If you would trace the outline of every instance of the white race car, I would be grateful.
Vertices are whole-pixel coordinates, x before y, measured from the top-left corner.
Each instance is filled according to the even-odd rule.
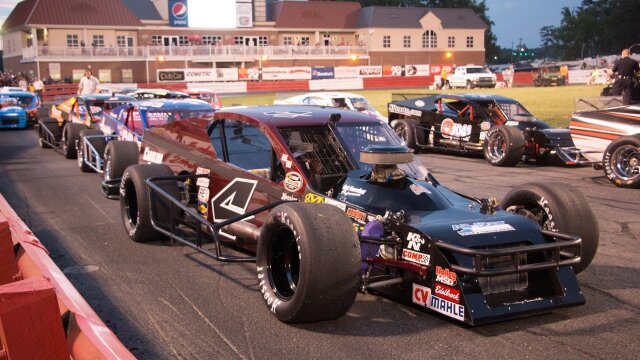
[[[370,115],[382,121],[386,122],[387,118],[383,116],[362,96],[354,93],[338,92],[313,92],[287,98],[282,100],[278,100],[274,101],[274,105],[308,105],[325,106],[349,109],[362,112]]]

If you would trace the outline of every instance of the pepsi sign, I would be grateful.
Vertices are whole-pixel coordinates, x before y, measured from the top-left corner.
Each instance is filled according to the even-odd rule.
[[[187,0],[169,0],[169,22],[170,26],[175,27],[188,27],[188,7]]]

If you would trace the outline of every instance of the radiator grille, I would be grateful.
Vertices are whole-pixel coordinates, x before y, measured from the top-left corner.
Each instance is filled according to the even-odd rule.
[[[483,293],[486,295],[526,290],[529,285],[528,272],[490,277],[479,277],[478,280]],[[513,255],[486,258],[482,264],[485,269],[495,269],[512,267],[515,265],[521,266],[527,264],[527,254]],[[490,249],[525,246],[524,243],[519,243],[508,246],[492,247],[486,249]],[[518,263],[514,265],[514,261]]]

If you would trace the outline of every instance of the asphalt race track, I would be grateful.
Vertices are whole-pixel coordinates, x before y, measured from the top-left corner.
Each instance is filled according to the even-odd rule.
[[[138,244],[130,241],[121,224],[118,201],[104,199],[99,188],[99,175],[80,173],[76,161],[65,159],[56,152],[38,148],[36,131],[0,131],[0,191],[49,250],[51,256],[101,317],[135,355],[142,359],[291,358],[301,359],[352,358],[440,358],[537,358],[583,359],[588,358],[637,358],[640,346],[640,190],[616,188],[599,172],[589,167],[575,168],[522,165],[512,168],[491,167],[483,159],[422,153],[419,157],[441,182],[455,190],[482,197],[495,196],[499,199],[515,185],[532,181],[554,181],[574,184],[587,195],[599,220],[600,247],[592,265],[578,277],[587,300],[586,305],[538,316],[474,328],[465,327],[446,318],[370,295],[359,295],[348,315],[335,321],[291,326],[279,322],[268,311],[258,291],[254,264],[227,264],[219,263],[186,247],[160,243]]]

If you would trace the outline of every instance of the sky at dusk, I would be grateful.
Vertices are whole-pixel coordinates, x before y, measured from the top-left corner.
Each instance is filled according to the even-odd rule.
[[[575,8],[580,4],[581,0],[485,0],[489,10],[488,16],[495,22],[493,30],[498,39],[498,43],[501,47],[510,48],[512,43],[517,46],[521,37],[523,43],[532,48],[538,47],[540,43],[539,29],[546,25],[559,25],[561,18],[561,11],[563,7]],[[4,21],[19,0],[0,0],[0,25]]]

